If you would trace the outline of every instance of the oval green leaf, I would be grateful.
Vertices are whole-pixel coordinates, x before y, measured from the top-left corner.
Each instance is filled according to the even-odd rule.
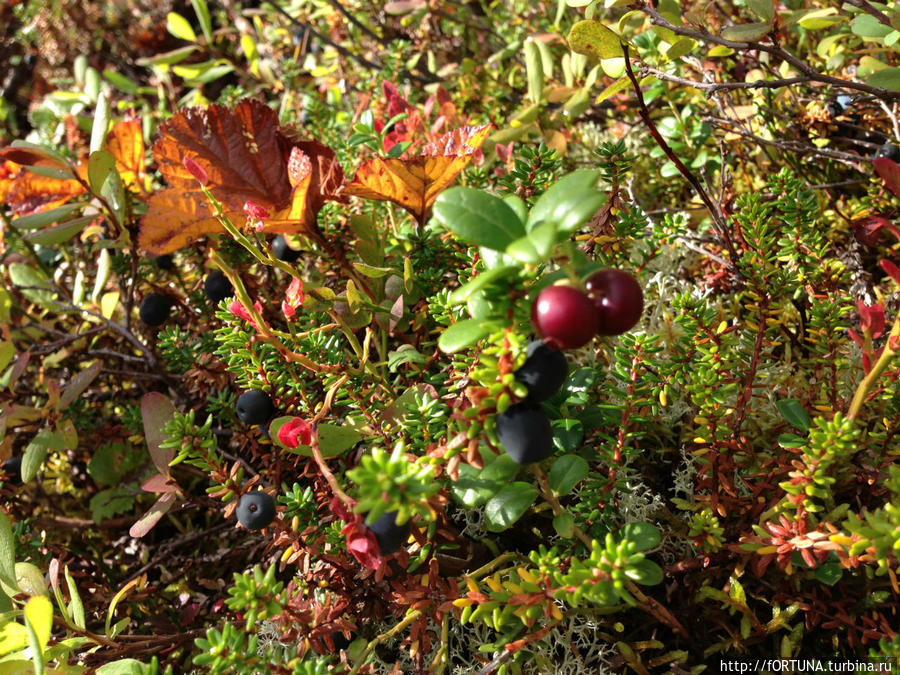
[[[595,61],[604,59],[622,57],[624,53],[622,47],[620,36],[600,22],[593,20],[582,20],[574,25],[567,36],[567,41],[572,51],[585,55]]]
[[[456,323],[445,329],[438,340],[438,346],[444,353],[452,354],[479,341],[497,329],[496,324],[474,319],[467,319]]]
[[[490,531],[498,532],[507,529],[519,519],[534,503],[539,493],[533,484],[518,481],[506,486],[489,501],[485,508],[485,516],[487,527]]]
[[[628,566],[625,571],[626,575],[635,582],[644,585],[653,585],[661,583],[663,579],[663,571],[656,563],[650,560],[644,559]]]
[[[471,188],[457,186],[449,189],[440,194],[434,204],[433,211],[436,220],[463,241],[474,246],[481,246],[502,252],[509,244],[525,234],[525,228],[515,211],[503,200],[491,194]]]
[[[634,522],[626,525],[621,533],[623,538],[635,544],[638,551],[645,551],[653,548],[659,545],[661,541],[661,534],[659,528],[650,523],[644,522]]]
[[[548,477],[550,486],[554,493],[558,495],[563,495],[567,494],[582,480],[588,475],[589,469],[588,461],[577,455],[566,455],[557,459],[554,463],[551,469]]]

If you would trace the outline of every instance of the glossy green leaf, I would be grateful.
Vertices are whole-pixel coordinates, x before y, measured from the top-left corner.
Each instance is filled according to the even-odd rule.
[[[488,530],[496,532],[503,531],[515,523],[534,503],[537,498],[538,490],[533,484],[517,481],[505,486],[502,490],[489,500],[485,507],[485,519]]]
[[[644,559],[632,564],[626,568],[625,573],[628,577],[637,583],[643,585],[655,585],[663,582],[663,572],[659,565],[649,559]]]
[[[166,69],[171,65],[178,63],[186,59],[199,49],[196,45],[190,45],[181,48],[150,57],[138,59],[136,63],[142,67],[157,66],[162,66]]]
[[[470,296],[488,286],[492,283],[499,280],[510,277],[518,271],[519,266],[515,265],[502,265],[481,272],[462,286],[453,291],[449,297],[449,302],[454,305],[465,303]]]
[[[583,439],[583,424],[577,419],[566,418],[552,421],[552,425],[554,445],[563,452],[569,453],[577,451],[580,447]]]
[[[541,261],[541,256],[528,235],[525,235],[510,243],[507,247],[504,252],[510,257],[521,263],[535,263]]]
[[[498,328],[497,324],[474,319],[467,319],[455,323],[444,330],[438,340],[438,346],[444,353],[451,354],[470,346],[494,332]]]
[[[575,527],[574,517],[568,512],[564,512],[554,516],[553,523],[554,528],[559,536],[566,538],[570,538],[574,535]]]
[[[485,192],[470,188],[457,186],[442,192],[435,202],[433,210],[434,218],[443,226],[465,242],[474,246],[481,246],[502,252],[509,244],[525,234],[525,228],[515,211],[504,200]]]
[[[135,659],[127,658],[101,665],[95,672],[95,675],[144,675],[148,672],[146,666],[141,662]]]
[[[805,432],[809,430],[811,425],[811,421],[808,413],[802,405],[795,399],[781,399],[775,403],[782,417],[798,430]]]
[[[550,487],[556,495],[567,495],[582,480],[588,475],[589,469],[588,461],[577,455],[569,454],[558,458],[552,466],[548,476]]]
[[[595,188],[600,175],[597,170],[578,170],[568,174],[553,184],[539,197],[531,211],[527,223],[528,230],[532,230],[543,222],[555,222],[560,230],[565,230],[563,224],[570,225],[570,219],[566,216],[573,203],[571,199],[573,194],[578,194],[581,199],[594,192],[600,192]]]
[[[626,525],[621,532],[622,538],[632,542],[636,545],[638,551],[645,551],[654,548],[660,544],[661,540],[661,534],[659,528],[650,523],[644,522],[634,522]]]
[[[567,37],[568,45],[574,52],[585,55],[594,60],[598,60],[622,57],[623,51],[620,36],[600,22],[588,19],[577,22],[571,29]]]
[[[458,479],[450,484],[450,493],[455,499],[466,507],[472,508],[483,505],[502,488],[502,484],[484,477],[482,471],[466,463],[462,463],[459,467]]]
[[[814,574],[817,580],[829,586],[836,584],[843,577],[843,569],[838,562],[825,562],[815,568]]]

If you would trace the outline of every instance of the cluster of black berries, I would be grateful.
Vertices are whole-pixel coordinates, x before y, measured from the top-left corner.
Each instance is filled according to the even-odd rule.
[[[145,324],[152,327],[159,327],[167,320],[173,305],[173,300],[168,296],[154,291],[144,296],[139,308],[139,318]],[[214,270],[206,278],[204,284],[204,290],[208,299],[216,304],[234,294],[232,285],[226,276],[219,270]],[[302,252],[289,247],[284,237],[280,235],[273,239],[271,246],[273,255],[278,259],[290,263],[297,261]],[[171,270],[174,264],[172,256],[167,254],[155,258],[157,266],[165,270]]]
[[[568,376],[568,363],[560,349],[574,349],[586,344],[597,335],[616,335],[626,332],[637,323],[643,310],[643,294],[639,284],[630,274],[615,269],[605,269],[594,273],[584,282],[585,291],[569,286],[548,286],[539,293],[532,307],[531,314],[533,325],[543,339],[529,344],[526,353],[526,361],[515,373],[516,380],[525,385],[529,392],[525,400],[511,406],[497,417],[497,435],[501,446],[512,459],[521,464],[541,461],[553,453],[552,423],[540,404],[558,391]]]

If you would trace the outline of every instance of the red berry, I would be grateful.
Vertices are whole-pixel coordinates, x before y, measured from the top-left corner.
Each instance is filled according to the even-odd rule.
[[[544,288],[538,295],[531,308],[531,319],[536,330],[549,346],[558,349],[574,349],[582,346],[591,341],[598,329],[598,314],[593,302],[581,291],[573,287],[556,285]]]
[[[598,335],[618,335],[626,332],[636,325],[640,318],[643,310],[643,293],[640,285],[632,275],[616,269],[604,269],[594,273],[586,280],[585,285],[588,297],[594,302],[599,319]]]

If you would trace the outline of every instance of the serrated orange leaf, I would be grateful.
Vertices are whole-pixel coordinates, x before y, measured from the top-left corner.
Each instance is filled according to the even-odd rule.
[[[220,105],[182,110],[160,128],[160,137],[153,146],[153,155],[170,188],[150,197],[138,240],[140,247],[154,255],[172,252],[197,237],[224,230],[218,220],[214,218],[196,179],[185,167],[184,159],[192,159],[208,176],[207,188],[222,205],[226,214],[236,224],[244,222],[243,205],[249,201],[274,215],[263,223],[265,231],[317,233],[315,218],[322,205],[330,199],[341,199],[344,176],[330,149],[316,142],[295,140],[279,126],[276,113],[260,101],[245,98],[233,111]]]
[[[159,251],[170,252],[186,246],[198,238],[208,234],[223,231],[221,224],[212,212],[210,205],[205,201],[198,201],[196,191],[175,188],[168,188],[155,193],[148,199],[148,213],[143,217],[139,238],[140,247],[152,253]],[[233,223],[241,222],[244,217],[242,209],[232,209],[225,214]]]
[[[390,201],[409,211],[421,226],[425,223],[436,198],[444,190],[452,184],[456,177],[469,162],[490,133],[490,125],[462,127],[447,133],[423,147],[419,154],[408,158],[378,158],[368,161],[359,168],[353,181],[346,186],[346,194],[379,201]]]
[[[116,167],[125,186],[135,189],[141,193],[144,193],[145,155],[145,148],[140,117],[129,116],[115,124],[107,136],[106,149],[116,160]]]

